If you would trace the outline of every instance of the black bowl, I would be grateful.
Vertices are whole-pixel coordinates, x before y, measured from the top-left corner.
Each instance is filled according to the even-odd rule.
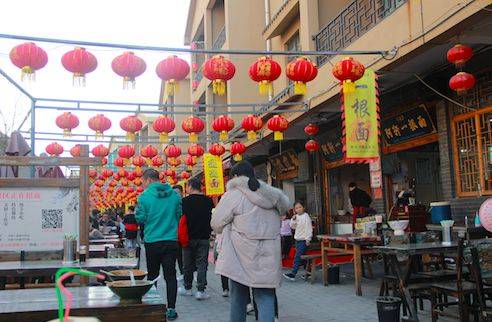
[[[141,303],[142,298],[151,288],[154,284],[150,281],[136,280],[135,285],[131,285],[131,281],[127,280],[116,281],[107,283],[107,285],[113,293],[117,295],[120,299],[120,301],[127,302],[137,303]]]

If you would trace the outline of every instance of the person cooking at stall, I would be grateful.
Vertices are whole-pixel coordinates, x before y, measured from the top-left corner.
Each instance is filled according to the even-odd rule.
[[[104,213],[100,222],[99,221],[99,226],[103,228],[100,230],[104,233],[115,232],[117,231],[117,227],[115,222],[112,220],[110,218],[108,213]]]
[[[353,208],[353,225],[355,225],[357,218],[362,218],[366,216],[367,210],[370,206],[372,199],[370,195],[362,189],[358,188],[355,182],[351,182],[349,185],[349,196],[351,204]]]

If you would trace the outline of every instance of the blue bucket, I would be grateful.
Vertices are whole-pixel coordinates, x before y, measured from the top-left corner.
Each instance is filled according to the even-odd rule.
[[[451,207],[449,202],[432,202],[434,203],[430,203],[431,210],[431,222],[434,224],[439,224],[443,220],[452,220]]]

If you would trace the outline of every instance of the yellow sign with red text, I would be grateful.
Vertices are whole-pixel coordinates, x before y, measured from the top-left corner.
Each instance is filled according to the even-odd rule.
[[[204,171],[205,183],[205,194],[209,196],[218,196],[224,194],[224,183],[222,162],[221,158],[208,153],[203,156]]]

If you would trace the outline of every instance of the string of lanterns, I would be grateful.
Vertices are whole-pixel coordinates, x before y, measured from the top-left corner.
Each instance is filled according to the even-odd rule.
[[[476,81],[475,77],[471,74],[463,71],[464,64],[473,57],[473,52],[471,48],[465,45],[457,44],[447,51],[447,60],[454,65],[460,71],[449,79],[449,87],[453,90],[460,96],[466,95],[467,91],[475,86]]]

